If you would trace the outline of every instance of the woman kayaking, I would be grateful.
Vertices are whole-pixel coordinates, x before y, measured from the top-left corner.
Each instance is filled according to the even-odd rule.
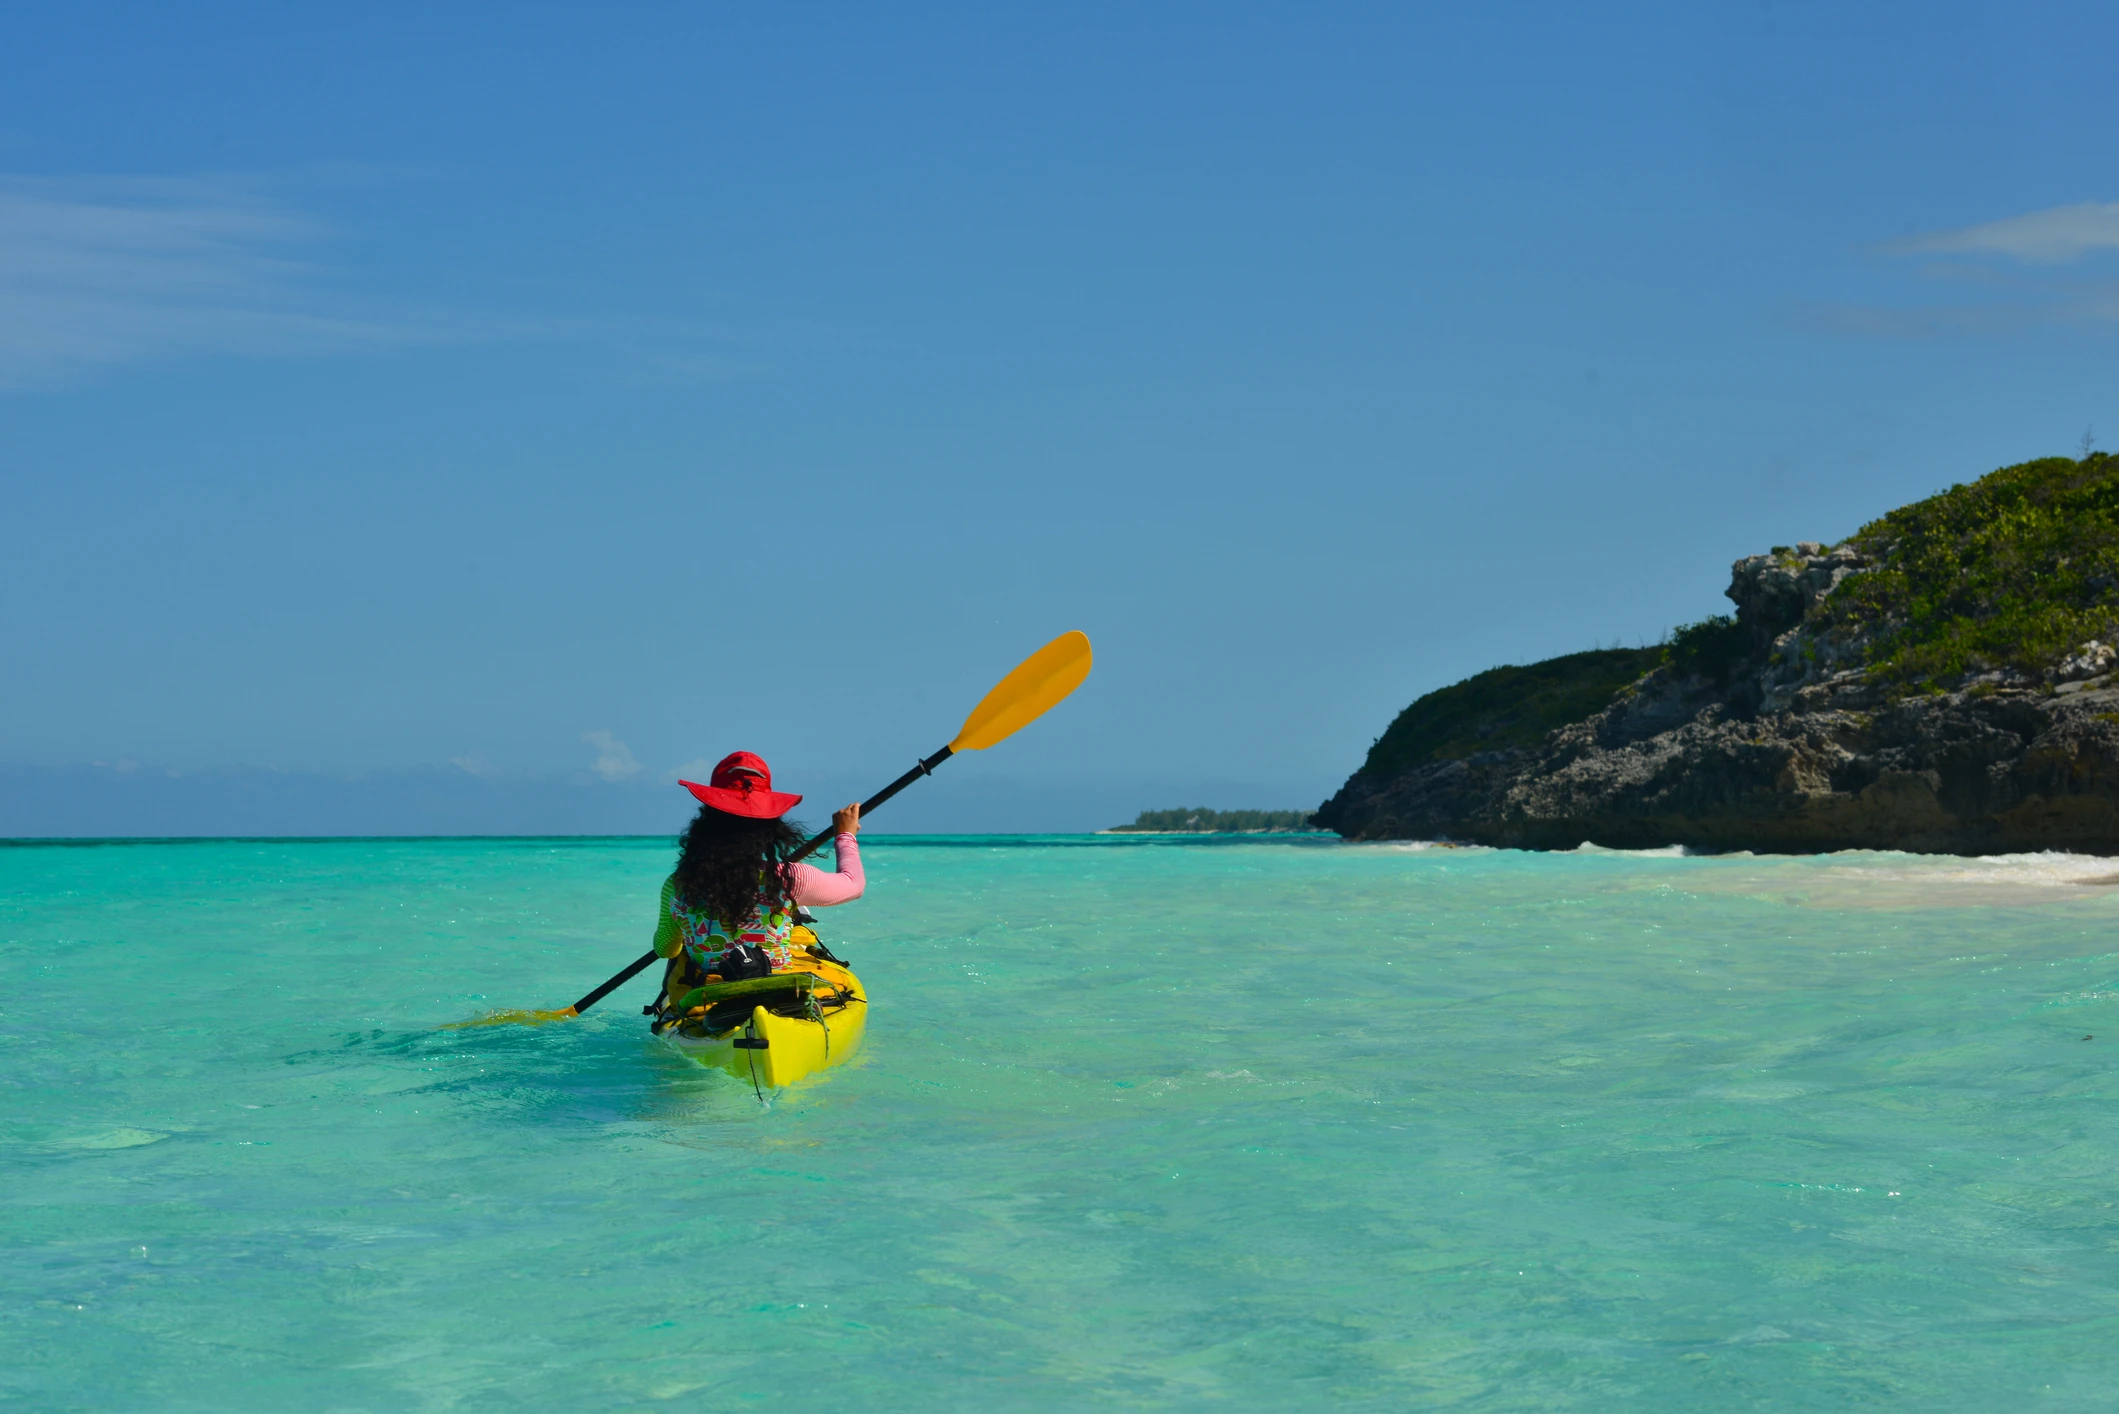
[[[679,781],[702,804],[684,835],[677,867],[663,885],[654,951],[669,961],[664,992],[670,1003],[711,977],[729,981],[790,967],[796,907],[827,907],[860,898],[866,886],[856,841],[861,807],[852,803],[834,813],[836,873],[788,860],[806,841],[802,832],[783,818],[803,797],[772,790],[768,764],[752,753],[735,751],[716,765],[707,784]]]

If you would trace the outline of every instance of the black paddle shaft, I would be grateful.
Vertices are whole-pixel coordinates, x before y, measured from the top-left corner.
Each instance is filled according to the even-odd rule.
[[[865,817],[921,777],[932,774],[933,769],[954,754],[951,747],[945,746],[934,754],[919,761],[916,765],[861,805],[861,815]],[[789,858],[789,862],[798,861],[814,851],[827,841],[835,837],[835,829],[827,829],[810,839]]]
[[[947,745],[923,760],[861,805],[861,814],[865,817],[915,781],[927,775],[954,753]],[[657,960],[658,954],[652,949],[580,999],[569,1009],[577,1015],[587,1010]],[[788,858],[790,863],[801,859],[835,836],[835,830],[826,830],[809,840]]]

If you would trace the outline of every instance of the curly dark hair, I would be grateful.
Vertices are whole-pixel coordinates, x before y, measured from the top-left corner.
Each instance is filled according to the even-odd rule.
[[[702,804],[680,841],[680,855],[674,873],[677,899],[732,930],[740,930],[760,913],[761,892],[768,911],[783,911],[791,906],[792,871],[787,859],[806,841],[806,833],[792,821],[739,817]]]

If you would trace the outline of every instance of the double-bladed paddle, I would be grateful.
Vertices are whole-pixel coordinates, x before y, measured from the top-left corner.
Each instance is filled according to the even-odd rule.
[[[1072,630],[1049,642],[1003,678],[973,709],[955,738],[860,805],[863,819],[895,795],[958,752],[986,749],[1009,737],[1063,700],[1085,680],[1092,667],[1092,648],[1085,634]],[[469,1024],[534,1023],[577,1017],[658,959],[653,948],[564,1010],[502,1012]],[[799,860],[835,835],[828,829],[807,841],[789,860]]]

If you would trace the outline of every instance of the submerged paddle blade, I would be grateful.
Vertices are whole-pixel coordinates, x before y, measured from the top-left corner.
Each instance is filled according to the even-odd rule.
[[[988,693],[967,718],[957,737],[948,744],[952,752],[983,749],[1002,741],[1030,723],[1068,696],[1087,678],[1093,663],[1089,638],[1077,630],[1060,635],[1024,661]]]
[[[572,1007],[566,1009],[537,1011],[515,1010],[498,1011],[467,1021],[446,1024],[439,1029],[465,1029],[475,1027],[512,1024],[536,1026],[559,1020],[570,1019],[580,1014]]]

